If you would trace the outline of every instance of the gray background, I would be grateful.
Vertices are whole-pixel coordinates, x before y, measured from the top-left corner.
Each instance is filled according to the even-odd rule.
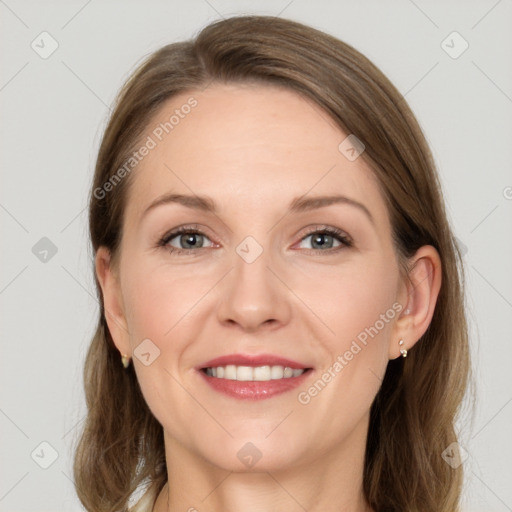
[[[0,82],[1,122],[1,173],[0,217],[2,232],[0,291],[2,319],[0,370],[0,511],[62,511],[81,510],[73,489],[71,468],[73,443],[84,413],[81,370],[98,311],[92,276],[92,255],[88,245],[86,200],[99,141],[116,92],[138,62],[148,53],[170,42],[190,37],[211,20],[237,13],[272,14],[301,21],[326,31],[355,46],[379,66],[406,97],[422,125],[438,164],[453,229],[466,249],[468,303],[477,395],[474,418],[467,414],[460,423],[462,446],[466,454],[465,512],[499,512],[512,510],[511,464],[512,382],[511,372],[512,282],[511,260],[512,246],[512,0],[450,1],[403,0],[378,2],[285,0],[271,1],[194,0],[189,2],[80,1],[42,2],[0,0],[2,64]],[[51,38],[39,35],[46,30],[59,46],[46,60],[39,54],[50,49]],[[463,42],[455,36],[442,43],[455,30],[470,46],[458,58],[448,55],[461,51]],[[48,245],[47,237],[58,252],[42,252]],[[39,52],[30,47],[34,40]]]

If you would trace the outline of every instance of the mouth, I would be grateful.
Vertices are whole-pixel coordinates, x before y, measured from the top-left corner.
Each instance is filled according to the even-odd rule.
[[[248,366],[226,365],[227,366],[207,367],[201,369],[207,376],[219,379],[234,380],[238,381],[261,382],[298,377],[312,368],[293,368],[285,366],[277,365],[272,366],[268,365],[254,367]]]
[[[289,391],[303,383],[312,372],[314,368],[292,360],[270,355],[231,355],[214,359],[196,368],[209,386],[214,390],[234,398],[255,400],[269,398]]]

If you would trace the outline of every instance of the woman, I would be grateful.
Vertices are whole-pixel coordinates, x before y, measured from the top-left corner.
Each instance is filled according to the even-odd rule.
[[[84,370],[88,416],[75,456],[75,488],[87,511],[122,511],[132,506],[136,490],[146,493],[131,511],[329,510],[361,511],[457,511],[462,483],[461,463],[446,463],[458,458],[454,423],[468,380],[469,360],[461,257],[448,223],[434,163],[420,128],[400,93],[372,63],[347,44],[303,24],[271,17],[249,16],[226,19],[206,27],[194,40],[165,46],[147,59],[127,82],[120,94],[100,147],[90,201],[90,229],[101,312]]]

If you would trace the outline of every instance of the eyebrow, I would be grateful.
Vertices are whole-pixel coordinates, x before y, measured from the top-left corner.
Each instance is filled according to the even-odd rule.
[[[371,213],[365,205],[355,200],[345,196],[339,195],[323,196],[309,197],[301,196],[292,200],[289,206],[289,213],[296,213],[308,211],[328,206],[334,204],[345,204],[355,207],[365,214],[372,224],[375,225],[375,221]],[[162,205],[169,204],[179,204],[192,209],[197,209],[209,213],[217,213],[217,209],[213,200],[209,196],[188,195],[172,193],[167,193],[154,200],[146,209],[143,213],[143,218],[150,211]]]

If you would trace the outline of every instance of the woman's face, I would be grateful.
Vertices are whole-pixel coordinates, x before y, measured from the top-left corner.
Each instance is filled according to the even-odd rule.
[[[238,471],[254,466],[265,471],[316,461],[334,454],[349,453],[351,444],[364,442],[370,406],[379,388],[389,359],[399,356],[396,321],[406,306],[407,291],[400,278],[388,214],[373,174],[341,132],[323,111],[294,92],[270,86],[214,84],[202,91],[194,91],[170,99],[150,123],[142,141],[148,149],[134,170],[125,213],[118,277],[105,297],[110,330],[120,351],[130,354],[146,401],[165,432],[166,441],[221,468]],[[177,228],[185,228],[186,233],[172,234]]]

